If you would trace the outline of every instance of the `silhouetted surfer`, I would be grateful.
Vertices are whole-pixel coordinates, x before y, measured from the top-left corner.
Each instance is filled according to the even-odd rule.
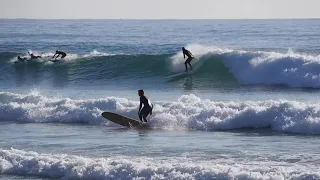
[[[193,58],[194,60],[194,58],[191,52],[187,50],[183,47],[182,46],[182,50],[184,58],[184,60],[186,55],[188,57],[186,61],[185,60],[186,73],[188,71],[187,66],[188,63],[192,71],[192,68],[191,63],[190,63]]]
[[[140,105],[138,115],[139,115],[139,119],[142,121],[147,122],[147,119],[146,118],[149,114],[152,115],[152,111],[153,107],[152,102],[151,104],[145,95],[144,97],[144,91],[142,90],[138,90],[138,94],[140,97]],[[143,104],[143,109],[142,107]]]
[[[31,59],[37,59],[42,57],[40,56],[36,56],[32,53],[28,52],[29,55]]]
[[[23,57],[18,56],[18,60],[20,61],[24,61],[28,59],[25,57],[21,58]]]
[[[61,54],[61,58],[62,60],[65,56],[66,58],[66,53],[61,51],[57,50],[55,54],[52,58],[54,58],[57,54],[57,57],[55,59],[59,57]]]

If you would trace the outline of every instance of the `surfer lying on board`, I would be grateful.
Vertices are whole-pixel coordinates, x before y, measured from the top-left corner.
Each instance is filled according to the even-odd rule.
[[[148,97],[144,96],[144,91],[142,90],[138,90],[138,94],[140,97],[140,105],[138,115],[139,115],[139,119],[143,122],[147,122],[147,119],[146,118],[149,114],[152,115],[152,112],[153,106],[147,98]],[[143,109],[142,107],[143,104]]]
[[[184,58],[184,60],[186,55],[188,57],[186,61],[185,62],[186,71],[185,69],[186,73],[188,71],[187,66],[188,63],[192,71],[192,68],[191,63],[190,63],[192,59],[195,59],[190,51],[186,50],[183,46],[182,49],[182,50]]]
[[[56,52],[52,58],[54,58],[55,57],[55,59],[58,58],[61,55],[61,59],[63,59],[64,57],[66,57],[66,53],[58,50],[56,50]],[[56,55],[57,55],[57,56]],[[55,56],[56,56],[56,57]]]
[[[28,59],[25,57],[21,58],[23,57],[18,56],[18,60],[20,61],[24,61]]]
[[[31,51],[31,54],[28,50],[28,53],[31,59],[37,59],[42,57],[40,56],[35,56]]]

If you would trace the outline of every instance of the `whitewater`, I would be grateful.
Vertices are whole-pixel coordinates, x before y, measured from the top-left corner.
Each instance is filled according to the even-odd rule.
[[[20,19],[12,20],[0,19],[0,26],[0,179],[202,179],[277,179],[281,180],[320,179],[319,169],[320,127],[320,52],[319,33],[320,23],[319,19],[305,20],[26,20]],[[101,112],[108,111],[138,119],[139,98],[136,92],[142,88],[155,106],[146,128],[126,129],[101,117]],[[194,69],[189,75],[173,76],[185,70],[182,46],[191,51],[195,58],[192,62]],[[23,61],[16,60],[18,56],[28,58],[28,51],[43,56],[37,60]],[[56,50],[67,52],[66,58],[55,62],[50,61]]]

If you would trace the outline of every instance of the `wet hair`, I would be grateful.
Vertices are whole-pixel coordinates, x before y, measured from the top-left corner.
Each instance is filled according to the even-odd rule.
[[[185,50],[184,46],[183,48],[182,46],[182,50]]]
[[[139,92],[137,93],[144,95],[144,91],[141,89],[137,91]]]

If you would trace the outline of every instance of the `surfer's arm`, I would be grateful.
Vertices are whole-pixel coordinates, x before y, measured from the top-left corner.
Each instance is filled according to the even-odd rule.
[[[54,54],[52,58],[54,58],[56,54]]]
[[[142,102],[140,100],[140,104],[138,114],[139,114],[142,107]]]
[[[190,56],[194,58],[193,54],[189,51]]]

